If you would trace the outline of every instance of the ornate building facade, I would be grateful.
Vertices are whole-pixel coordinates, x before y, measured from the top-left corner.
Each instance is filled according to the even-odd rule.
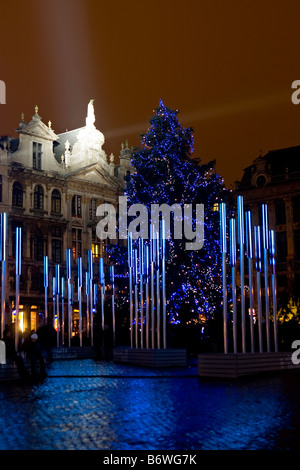
[[[255,225],[261,224],[261,203],[267,203],[269,210],[269,226],[276,231],[277,279],[278,294],[282,299],[294,296],[300,299],[300,146],[269,151],[266,155],[260,155],[250,166],[245,169],[241,181],[236,183],[236,193],[243,195],[245,204],[253,212],[253,221]]]
[[[7,248],[6,291],[6,324],[13,320],[15,300],[15,249],[16,227],[22,227],[22,273],[20,281],[20,324],[23,329],[36,329],[44,316],[43,258],[48,255],[49,262],[49,302],[52,301],[51,292],[52,278],[55,274],[55,265],[61,265],[63,274],[66,261],[66,249],[71,249],[74,280],[76,275],[78,257],[82,257],[84,267],[87,263],[87,251],[92,249],[94,261],[98,261],[100,256],[105,257],[105,243],[97,238],[96,233],[97,218],[96,211],[98,205],[104,203],[116,204],[124,186],[124,176],[131,170],[129,145],[123,146],[116,166],[112,153],[109,158],[102,147],[105,141],[103,134],[95,126],[93,99],[88,105],[86,121],[84,127],[57,135],[52,128],[51,122],[44,124],[36,106],[31,121],[26,123],[22,114],[17,130],[18,137],[1,137],[0,142],[0,212],[7,212]]]

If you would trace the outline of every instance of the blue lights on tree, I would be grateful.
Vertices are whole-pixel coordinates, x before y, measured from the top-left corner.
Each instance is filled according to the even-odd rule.
[[[161,100],[159,105],[150,121],[149,131],[141,137],[141,146],[133,151],[131,163],[135,170],[126,180],[126,194],[129,206],[138,203],[145,205],[150,215],[151,204],[161,204],[165,203],[170,206],[174,204],[204,204],[204,216],[205,224],[204,235],[205,239],[203,248],[197,251],[185,249],[185,239],[180,240],[172,238],[167,242],[166,284],[167,288],[167,311],[169,322],[173,323],[182,322],[204,322],[209,318],[213,318],[216,311],[220,309],[222,298],[221,265],[219,220],[218,204],[228,199],[228,192],[225,188],[223,180],[214,170],[215,161],[205,164],[201,164],[200,159],[192,157],[194,140],[193,135],[193,128],[183,128],[177,118],[178,111],[170,110]],[[192,223],[195,224],[195,216]],[[115,251],[114,257],[118,255]],[[118,260],[121,264],[119,255]]]

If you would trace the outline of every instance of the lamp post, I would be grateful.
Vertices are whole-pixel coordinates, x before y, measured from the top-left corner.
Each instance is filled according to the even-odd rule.
[[[236,355],[237,351],[237,319],[236,296],[236,222],[234,218],[230,218],[230,258],[232,278],[232,292],[233,314],[233,350]]]
[[[268,269],[268,260],[269,240],[268,217],[268,213],[267,204],[262,204],[262,211],[263,233],[263,239],[264,261],[264,273],[265,295],[265,310],[266,324],[267,346],[267,351],[270,352],[270,332],[269,309],[269,292]]]
[[[66,253],[66,260],[67,270],[66,268],[67,276],[67,283],[68,303],[68,344],[69,348],[71,346],[72,326],[72,294],[71,273],[71,250],[67,248]]]
[[[249,288],[249,297],[250,319],[250,325],[251,347],[251,352],[253,353],[255,348],[254,345],[254,338],[253,317],[254,305],[253,298],[254,294],[253,281],[253,247],[252,224],[252,218],[251,213],[252,212],[248,211],[245,213],[246,217],[246,249],[248,261],[248,266]]]
[[[65,278],[63,277],[61,277],[61,290],[62,306],[61,325],[61,335],[62,345],[64,345],[64,327],[65,323],[64,312],[64,308],[65,290]]]
[[[259,340],[259,352],[263,352],[262,333],[262,310],[261,287],[261,239],[260,226],[254,226],[254,239],[255,249],[256,267],[257,289],[258,314],[258,320]]]
[[[143,331],[144,315],[143,302],[144,304],[143,295],[143,291],[144,271],[144,243],[142,238],[140,236],[139,241],[139,267],[140,277],[139,281],[140,289],[140,312],[141,330],[140,328],[141,334],[141,342],[140,340],[141,347],[143,350],[144,344]]]
[[[144,267],[145,274],[145,297],[146,317],[146,347],[148,350],[149,346],[149,245],[145,244],[145,269]]]
[[[130,340],[131,348],[133,348],[133,305],[132,298],[133,278],[132,280],[133,272],[133,263],[132,242],[132,234],[128,232],[128,259],[129,279],[129,298],[130,318]]]
[[[104,315],[104,305],[105,285],[105,278],[104,267],[103,258],[100,258],[99,261],[99,271],[100,283],[101,303],[101,308],[102,328],[102,342],[104,346],[104,331],[105,323],[104,325],[105,320]]]
[[[16,311],[15,334],[15,347],[16,353],[18,353],[19,341],[19,315],[20,293],[20,287],[21,265],[21,249],[22,235],[22,231],[21,227],[16,227],[16,246],[15,265],[16,287],[16,298],[15,303]]]
[[[227,336],[227,296],[226,273],[226,255],[227,251],[226,234],[226,204],[221,202],[220,207],[220,244],[222,256],[222,278],[223,300],[223,333],[224,349],[224,353],[228,353]]]
[[[275,246],[275,234],[274,230],[270,230],[269,233],[269,243],[270,257],[270,261],[272,280],[272,290],[273,312],[273,316],[274,338],[274,346],[275,352],[278,352],[278,346],[277,323],[277,300],[276,277],[276,269]]]
[[[90,322],[88,320],[88,332],[89,330],[89,323],[90,323],[91,337],[91,344],[93,347],[93,280],[94,276],[93,269],[93,257],[92,250],[88,250],[88,263],[89,283],[89,291],[90,299],[89,303],[90,309]]]
[[[0,249],[1,271],[1,339],[3,336],[5,325],[5,306],[6,284],[6,248],[7,226],[7,213],[1,213],[0,218],[0,245],[1,243]]]
[[[80,348],[82,345],[82,283],[83,279],[82,278],[82,259],[80,256],[78,259],[78,293],[79,313],[79,330]]]
[[[243,200],[243,196],[238,196],[237,201],[238,199],[238,238],[240,249],[240,273],[241,295],[241,307],[242,329],[242,350],[244,354],[246,351],[246,327],[245,304],[245,299],[244,276],[244,244],[245,240],[244,227],[244,217]]]
[[[59,345],[59,339],[60,325],[59,306],[60,285],[61,280],[60,279],[60,266],[58,265],[55,266],[55,270],[56,276],[55,274],[56,282],[56,300],[57,318],[57,348]]]
[[[111,287],[112,305],[112,318],[113,336],[113,346],[115,346],[115,292],[114,273],[114,267],[112,264],[110,267],[110,281]]]
[[[45,299],[45,319],[46,325],[48,322],[48,290],[49,280],[49,276],[48,269],[49,271],[48,264],[48,256],[44,256],[44,281]]]
[[[161,239],[161,247],[162,269],[162,305],[163,327],[163,349],[166,349],[167,346],[166,341],[166,269],[165,264],[166,252],[165,254],[166,246],[165,220],[163,218],[162,220],[162,225],[161,230],[162,228]]]

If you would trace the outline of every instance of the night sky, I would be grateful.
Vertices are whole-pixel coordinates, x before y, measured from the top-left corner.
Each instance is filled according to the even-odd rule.
[[[261,152],[300,144],[300,107],[291,103],[292,82],[300,78],[300,27],[300,0],[205,0],[153,0],[148,2],[141,0],[27,0],[1,1],[0,15],[1,65],[0,79],[6,82],[6,105],[0,105],[0,135],[13,134],[23,111],[27,123],[31,119],[36,104],[45,123],[51,120],[54,131],[58,133],[84,126],[88,102],[92,97],[95,101],[96,127],[103,132],[106,139],[104,148],[108,155],[113,151],[117,157],[122,142],[128,139],[130,146],[140,145],[140,134],[147,131],[149,121],[161,98],[170,108],[179,110],[179,121],[186,127],[194,127],[195,148],[194,155],[201,156],[203,163],[216,158],[218,172],[224,177],[227,187],[242,177],[243,171]]]

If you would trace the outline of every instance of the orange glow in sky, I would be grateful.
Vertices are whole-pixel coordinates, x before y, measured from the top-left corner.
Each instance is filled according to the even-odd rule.
[[[16,0],[1,4],[1,24],[0,33],[1,55],[0,79],[6,83],[6,104],[0,104],[0,135],[13,134],[23,112],[27,122],[31,119],[36,104],[45,123],[51,120],[54,131],[58,133],[85,125],[87,104],[91,98],[95,100],[96,127],[107,137],[104,147],[108,155],[113,151],[117,158],[122,143],[127,139],[132,146],[140,144],[140,134],[147,130],[149,120],[160,99],[171,108],[179,110],[178,118],[184,126],[194,128],[195,156],[201,156],[203,163],[216,158],[218,172],[223,176],[228,186],[241,177],[244,169],[262,152],[300,144],[300,107],[291,102],[291,83],[300,78],[298,53],[300,40],[299,30],[300,4],[299,0],[227,0],[202,1],[198,0],[153,0],[149,2],[134,0],[109,2],[102,0]]]

